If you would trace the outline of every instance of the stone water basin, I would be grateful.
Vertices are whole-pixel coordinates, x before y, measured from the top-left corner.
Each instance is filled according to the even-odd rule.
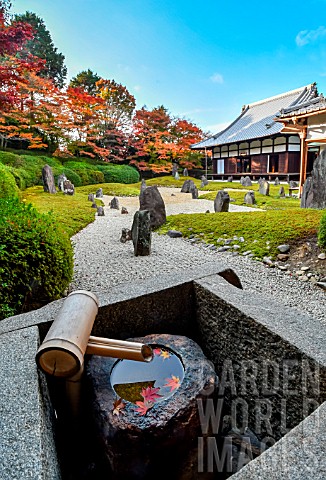
[[[181,468],[197,441],[200,431],[197,403],[197,398],[207,392],[212,393],[218,381],[212,363],[207,360],[198,344],[186,337],[175,335],[154,334],[129,340],[151,344],[154,354],[152,362],[144,363],[93,356],[88,363],[86,371],[91,400],[90,407],[99,441],[113,478],[148,478],[173,461],[177,468]]]

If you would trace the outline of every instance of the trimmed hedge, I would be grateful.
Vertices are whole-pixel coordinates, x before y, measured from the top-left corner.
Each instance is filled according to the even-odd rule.
[[[318,234],[318,241],[319,245],[321,248],[326,250],[326,211],[325,211],[321,219]]]
[[[18,198],[19,194],[19,191],[15,181],[15,178],[8,167],[5,166],[0,163],[0,198]]]
[[[52,214],[41,214],[30,204],[26,205],[17,199],[0,199],[0,254],[1,258],[0,269],[0,319],[16,314],[31,308],[36,308],[48,302],[62,297],[72,278],[73,268],[73,250],[68,235],[62,232],[54,220]]]
[[[100,165],[97,167],[104,175],[104,179],[105,183],[116,183],[131,184],[136,183],[140,181],[140,176],[138,171],[134,168],[130,166],[126,165]]]
[[[38,155],[33,155],[29,154],[19,155],[9,152],[0,151],[0,163],[9,167],[11,173],[14,177],[17,185],[21,190],[38,185],[42,185],[42,167],[47,164],[52,168],[56,182],[59,175],[63,173],[76,187],[80,186],[104,183],[135,183],[139,181],[139,174],[136,169],[127,165],[119,165],[105,164],[102,162],[97,163],[93,160],[81,159],[59,159]]]

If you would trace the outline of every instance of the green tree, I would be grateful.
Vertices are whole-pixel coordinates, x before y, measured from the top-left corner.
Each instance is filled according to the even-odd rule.
[[[95,95],[97,88],[95,83],[102,79],[95,73],[91,70],[90,69],[79,72],[75,77],[73,77],[68,85],[73,88],[81,88],[89,94],[91,95]]]
[[[27,11],[25,14],[15,15],[14,22],[21,22],[30,24],[33,28],[34,32],[34,38],[27,43],[21,55],[27,57],[29,53],[47,62],[45,64],[38,74],[42,77],[52,79],[56,86],[62,89],[67,75],[67,69],[64,63],[65,58],[54,45],[50,33],[47,29],[43,20],[35,14]]]

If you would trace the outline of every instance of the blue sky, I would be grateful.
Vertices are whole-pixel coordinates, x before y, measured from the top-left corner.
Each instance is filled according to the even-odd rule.
[[[13,10],[16,14],[30,10],[43,18],[57,48],[65,55],[69,78],[88,67],[104,78],[112,78],[126,86],[136,98],[138,109],[144,105],[150,108],[163,104],[172,114],[182,116],[193,121],[202,128],[215,133],[238,116],[243,105],[315,82],[320,92],[326,93],[326,0],[276,0],[272,2],[225,0],[206,0],[205,2],[185,0],[13,0]]]

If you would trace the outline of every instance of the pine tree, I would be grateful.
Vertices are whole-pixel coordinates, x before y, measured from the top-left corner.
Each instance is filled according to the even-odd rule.
[[[15,15],[14,20],[16,22],[21,22],[30,24],[33,28],[34,32],[34,38],[26,44],[25,48],[21,55],[26,57],[30,54],[46,61],[44,67],[40,70],[39,75],[45,78],[51,79],[59,89],[63,87],[67,74],[67,69],[64,63],[65,58],[63,54],[59,52],[57,48],[54,45],[50,33],[47,29],[43,20],[35,14],[27,11],[25,14]]]

